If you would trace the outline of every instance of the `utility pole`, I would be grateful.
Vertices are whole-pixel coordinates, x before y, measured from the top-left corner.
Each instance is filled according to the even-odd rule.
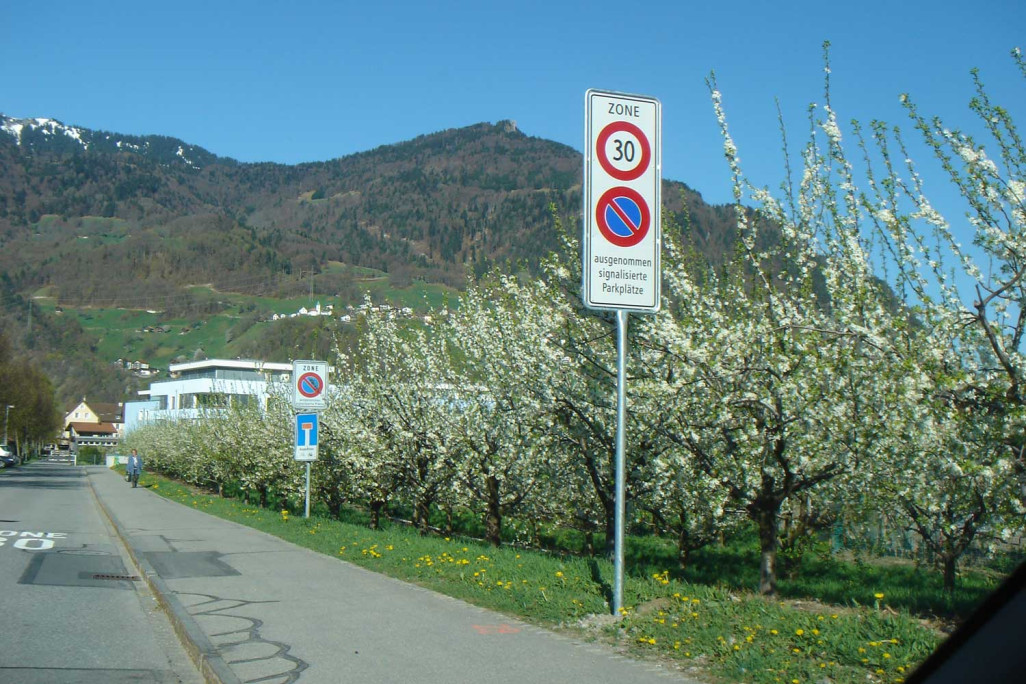
[[[315,270],[307,270],[301,269],[300,272],[300,281],[305,273],[310,276],[310,299],[312,302],[314,295],[314,282]]]
[[[4,436],[4,447],[8,446],[8,427],[9,413],[10,409],[16,407],[13,405],[6,405],[5,408]]]

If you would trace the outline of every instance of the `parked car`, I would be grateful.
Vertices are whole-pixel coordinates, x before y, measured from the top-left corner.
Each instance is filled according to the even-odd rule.
[[[2,446],[0,446],[0,467],[10,467],[18,464],[17,458]]]

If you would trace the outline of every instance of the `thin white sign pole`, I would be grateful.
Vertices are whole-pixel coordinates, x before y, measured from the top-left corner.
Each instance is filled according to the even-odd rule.
[[[306,476],[305,499],[305,518],[309,518],[310,514],[310,481],[311,465],[310,461],[306,461]]]
[[[625,445],[626,377],[626,355],[628,311],[621,309],[616,311],[617,331],[617,404],[616,427],[615,472],[615,534],[614,549],[615,559],[614,563],[615,571],[613,609],[614,614],[618,615],[623,605],[625,501]]]

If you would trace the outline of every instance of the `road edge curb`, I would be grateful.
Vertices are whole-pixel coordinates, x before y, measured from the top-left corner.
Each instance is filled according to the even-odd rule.
[[[133,562],[170,621],[177,636],[203,678],[210,684],[242,684],[242,680],[232,670],[197,623],[133,542],[116,516],[105,504],[97,492],[90,473],[88,478],[93,495],[101,509],[127,550]]]

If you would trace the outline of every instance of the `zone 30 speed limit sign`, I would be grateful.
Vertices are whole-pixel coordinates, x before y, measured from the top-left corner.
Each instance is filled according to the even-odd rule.
[[[661,173],[660,146],[661,106],[658,100],[649,97],[588,89],[586,96],[586,134],[585,139],[583,265],[583,294],[585,305],[593,309],[655,312],[660,306],[660,195]]]

